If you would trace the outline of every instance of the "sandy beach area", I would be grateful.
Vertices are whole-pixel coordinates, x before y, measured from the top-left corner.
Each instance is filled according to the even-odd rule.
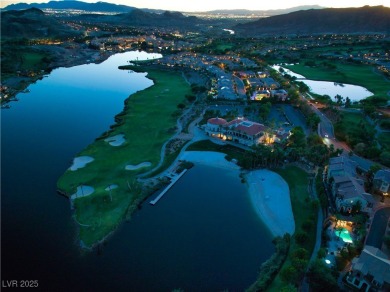
[[[282,236],[286,233],[294,234],[295,229],[295,223],[291,205],[289,188],[287,183],[276,173],[265,169],[263,170],[257,170],[249,172],[246,176],[248,192],[252,205],[258,215],[274,236]],[[240,167],[234,163],[227,161],[224,153],[204,151],[186,151],[181,154],[180,159],[193,162],[193,163],[206,165],[233,170],[237,170],[237,175],[239,175]]]
[[[295,230],[295,223],[291,204],[289,187],[282,177],[276,173],[265,169],[260,170],[256,170],[249,173],[246,177],[251,201],[257,213],[270,230],[274,236],[282,236],[286,233],[294,234]]]

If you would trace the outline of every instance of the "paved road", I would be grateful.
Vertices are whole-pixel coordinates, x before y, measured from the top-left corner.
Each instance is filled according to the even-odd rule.
[[[372,222],[370,228],[369,233],[366,239],[365,245],[368,245],[373,246],[380,249],[383,241],[383,236],[385,235],[386,227],[390,217],[390,207],[386,207],[386,208],[379,209],[375,214]]]

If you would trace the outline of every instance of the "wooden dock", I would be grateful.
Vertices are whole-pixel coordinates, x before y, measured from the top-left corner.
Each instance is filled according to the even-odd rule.
[[[184,169],[182,172],[172,179],[171,183],[153,200],[150,201],[151,206],[152,205],[155,205],[165,194],[182,176],[186,173],[187,169]]]

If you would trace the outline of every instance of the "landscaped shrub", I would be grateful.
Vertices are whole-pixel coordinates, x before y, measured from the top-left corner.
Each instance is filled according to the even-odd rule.
[[[290,235],[286,233],[283,237],[277,237],[272,241],[275,245],[276,250],[269,260],[268,260],[262,264],[258,277],[255,283],[250,286],[247,291],[265,291],[272,282],[275,277],[279,271],[287,257],[290,245]]]

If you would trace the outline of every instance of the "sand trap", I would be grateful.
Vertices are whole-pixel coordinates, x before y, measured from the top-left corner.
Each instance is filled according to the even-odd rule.
[[[143,162],[137,165],[126,165],[125,169],[128,170],[135,170],[145,167],[150,167],[152,164],[149,162]]]
[[[87,156],[79,156],[81,157],[76,157],[73,159],[73,163],[71,167],[70,168],[71,171],[76,171],[77,169],[85,167],[86,165],[87,164],[95,160],[94,159],[94,158]]]
[[[111,185],[110,185],[106,188],[104,189],[107,191],[113,190],[119,187],[117,186],[119,185],[113,184]]]
[[[76,198],[84,197],[87,196],[91,195],[94,191],[94,187],[82,185],[77,187],[77,190],[75,194],[71,195],[71,199],[74,200]]]
[[[126,140],[123,134],[118,134],[118,135],[107,138],[104,141],[109,143],[111,146],[116,146],[114,147],[121,146]]]
[[[267,170],[257,170],[251,172],[246,176],[249,187],[249,193],[251,201],[258,215],[269,228],[274,236],[282,236],[286,233],[294,234],[295,230],[295,223],[290,198],[290,194],[288,185],[281,176],[274,172]]]

